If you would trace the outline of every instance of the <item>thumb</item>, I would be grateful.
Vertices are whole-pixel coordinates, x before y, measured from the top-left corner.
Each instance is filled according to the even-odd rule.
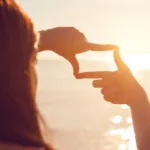
[[[70,57],[66,58],[71,64],[73,68],[74,75],[78,74],[79,72],[79,64],[77,59],[75,55],[71,55],[73,56],[68,56]]]
[[[127,70],[125,71],[130,71],[130,70],[123,60],[122,59],[119,52],[119,48],[118,48],[116,49],[115,49],[113,53],[115,63],[117,66],[119,71],[120,70],[125,70],[123,71]]]

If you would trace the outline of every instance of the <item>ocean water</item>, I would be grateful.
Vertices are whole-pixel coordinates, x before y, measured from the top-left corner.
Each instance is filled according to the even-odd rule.
[[[92,86],[92,80],[77,80],[73,77],[71,65],[68,62],[60,60],[42,60],[37,63],[38,87],[38,94],[37,92],[38,105],[45,119],[48,124],[50,129],[51,139],[52,144],[56,150],[136,150],[132,121],[130,114],[130,109],[125,105],[114,105],[104,101],[99,89],[94,89]],[[85,71],[92,70],[110,70],[110,65],[103,62],[93,62],[81,61],[81,70]],[[150,70],[140,70],[135,72],[136,77],[143,86],[148,93],[150,93],[149,83],[150,79]]]

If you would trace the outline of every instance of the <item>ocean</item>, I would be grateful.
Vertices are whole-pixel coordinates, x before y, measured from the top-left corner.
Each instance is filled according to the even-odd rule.
[[[94,89],[92,86],[92,80],[79,80],[75,79],[72,73],[72,69],[70,64],[66,61],[60,60],[40,60],[37,65],[38,85],[37,95],[37,99],[38,105],[45,119],[48,124],[50,131],[51,140],[50,142],[56,150],[136,150],[132,121],[130,113],[130,109],[125,105],[114,105],[104,101],[99,89]],[[82,71],[101,70],[110,70],[110,64],[102,62],[92,61],[80,61]],[[149,83],[150,79],[150,70],[136,70],[135,75],[136,77],[143,86],[148,93],[150,93]]]

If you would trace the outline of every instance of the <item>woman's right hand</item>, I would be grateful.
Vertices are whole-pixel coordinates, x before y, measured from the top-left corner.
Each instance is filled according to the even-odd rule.
[[[39,31],[40,36],[39,45],[38,44],[39,51],[47,50],[51,50],[53,51],[64,58],[70,62],[73,68],[74,74],[75,75],[79,73],[79,65],[76,55],[81,53],[86,52],[90,50],[95,51],[105,51],[112,50],[118,47],[116,46],[118,45],[106,44],[97,44],[88,42],[88,41],[85,35],[77,29],[73,27],[57,27],[55,28]]]
[[[102,78],[98,80],[94,80],[93,85],[95,88],[99,88],[103,89],[101,91],[104,96],[104,98],[105,100],[115,104],[126,104],[130,106],[134,105],[136,103],[142,102],[140,101],[146,98],[146,94],[144,90],[140,84],[137,81],[126,64],[123,61],[120,56],[119,51],[120,50],[115,50],[114,53],[114,60],[118,68],[118,70],[113,72],[106,71],[102,72],[87,72],[81,73],[77,75],[77,78],[83,79],[84,78]]]

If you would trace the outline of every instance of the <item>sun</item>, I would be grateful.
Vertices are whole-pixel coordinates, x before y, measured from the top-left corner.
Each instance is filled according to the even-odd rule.
[[[129,67],[132,70],[146,69],[150,69],[150,53],[147,52],[148,48],[149,50],[149,44],[148,46],[145,42],[145,39],[141,39],[140,37],[134,37],[132,36],[130,37],[131,36],[124,38],[121,40],[117,42],[120,48],[120,52],[121,56],[125,62]]]
[[[123,59],[127,65],[128,65],[130,69],[138,70],[145,69],[150,69],[150,55],[148,54],[129,54],[131,55],[124,56]]]

